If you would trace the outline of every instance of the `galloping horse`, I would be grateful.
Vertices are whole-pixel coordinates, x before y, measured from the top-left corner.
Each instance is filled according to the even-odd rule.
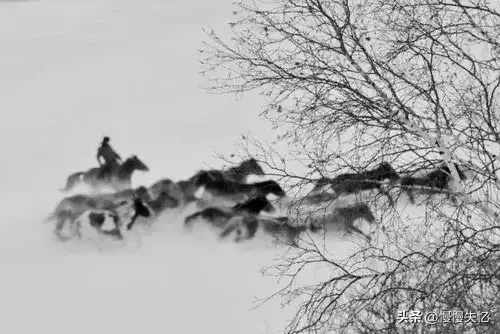
[[[261,176],[265,174],[262,168],[258,163],[256,159],[250,158],[251,159],[245,160],[238,165],[224,170],[217,170],[213,169],[200,171],[194,175],[191,179],[195,179],[199,176],[203,174],[208,174],[212,180],[217,181],[231,181],[239,183],[244,183],[245,179],[250,175],[257,175]]]
[[[102,187],[109,186],[113,188],[117,191],[120,191],[126,189],[131,188],[131,179],[133,172],[137,170],[144,171],[149,171],[149,168],[135,155],[134,155],[123,162],[113,174],[110,180],[99,176],[100,172],[100,167],[92,168],[86,171],[73,173],[67,178],[67,182],[65,188],[61,189],[63,192],[67,192],[74,188],[78,184],[83,183],[89,186],[94,190],[96,190]]]
[[[203,170],[199,171],[189,179],[177,182],[177,185],[184,195],[185,202],[189,202],[195,200],[194,194],[200,186],[200,179],[222,182],[227,182],[244,183],[245,179],[250,175],[257,175],[261,176],[266,174],[255,158],[251,158],[246,160],[245,160],[238,165],[224,170]]]
[[[395,171],[389,163],[383,162],[375,169],[356,174],[352,173],[341,174],[334,178],[321,178],[317,181],[315,186],[310,195],[312,201],[314,196],[319,196],[322,198],[317,200],[319,201],[323,200],[324,195],[318,192],[325,186],[328,185],[334,190],[335,195],[331,196],[325,196],[330,200],[332,200],[343,194],[351,194],[360,192],[366,190],[371,190],[375,189],[386,196],[389,200],[391,207],[393,204],[393,200],[389,193],[382,189],[381,181],[388,179],[392,182],[400,178],[399,174]]]
[[[288,217],[270,218],[272,217],[260,217],[256,215],[251,216],[237,216],[228,221],[225,228],[220,234],[220,239],[225,238],[234,231],[236,234],[235,242],[240,242],[244,240],[248,240],[254,238],[259,227],[264,233],[272,235],[276,241],[283,237],[287,245],[298,247],[298,237],[303,233],[308,231],[313,232],[318,232],[321,228],[314,225],[294,225],[290,223]]]
[[[285,197],[286,193],[276,181],[271,180],[253,183],[240,183],[228,180],[224,181],[218,180],[214,180],[207,174],[201,174],[196,183],[197,188],[203,187],[205,192],[210,195],[211,198],[217,198],[234,202],[238,202],[245,201],[251,198],[261,196],[266,196],[271,193],[277,197]]]
[[[327,220],[319,218],[319,224],[323,229],[328,229],[328,225],[343,224],[345,229],[348,234],[352,234],[354,232],[365,237],[369,242],[372,238],[354,225],[354,221],[358,219],[365,219],[368,223],[373,224],[376,220],[375,216],[369,207],[364,203],[357,203],[351,206],[335,208],[330,216]],[[315,222],[311,223],[314,224]]]

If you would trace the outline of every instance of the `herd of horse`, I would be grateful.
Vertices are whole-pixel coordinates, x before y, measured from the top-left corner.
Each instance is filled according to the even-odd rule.
[[[75,173],[69,176],[63,192],[71,191],[78,183],[85,183],[93,189],[92,194],[79,194],[63,198],[47,220],[55,222],[54,235],[62,241],[84,237],[84,231],[91,231],[99,235],[122,240],[134,226],[139,218],[144,223],[153,223],[156,217],[168,210],[183,209],[194,203],[197,211],[185,217],[183,226],[189,231],[196,221],[202,221],[217,229],[220,240],[233,236],[234,241],[239,242],[253,238],[258,230],[296,246],[299,236],[305,232],[313,233],[325,230],[332,225],[342,224],[348,233],[356,232],[370,240],[370,236],[353,225],[356,220],[363,219],[372,225],[377,220],[367,203],[357,203],[346,206],[330,205],[328,214],[301,221],[291,215],[290,210],[276,215],[278,204],[286,203],[290,206],[292,202],[283,188],[274,180],[249,183],[245,182],[250,175],[263,176],[267,175],[255,158],[250,158],[233,167],[220,170],[200,170],[187,180],[174,181],[165,177],[148,186],[131,187],[131,178],[134,170],[149,171],[148,167],[135,155],[124,162],[118,171],[109,179],[99,179],[97,169]],[[316,180],[312,192],[300,199],[301,203],[313,206],[324,203],[332,203],[340,196],[375,190],[387,197],[390,204],[395,205],[389,190],[384,189],[384,184],[399,185],[413,204],[415,191],[424,189],[431,194],[442,192],[446,193],[451,177],[450,169],[444,164],[423,176],[400,176],[388,162],[382,162],[377,168],[359,173],[341,174],[333,178],[324,177]],[[115,190],[112,194],[98,192],[103,187],[111,187]],[[465,174],[456,166],[461,179],[466,179]]]

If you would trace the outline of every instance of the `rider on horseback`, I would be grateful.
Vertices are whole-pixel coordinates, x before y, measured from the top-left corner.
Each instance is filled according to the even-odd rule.
[[[97,158],[98,162],[101,167],[101,172],[99,176],[103,178],[110,180],[113,173],[120,165],[121,161],[121,157],[116,153],[109,143],[110,139],[109,137],[105,136],[97,152]],[[105,164],[101,163],[100,158],[103,158]]]

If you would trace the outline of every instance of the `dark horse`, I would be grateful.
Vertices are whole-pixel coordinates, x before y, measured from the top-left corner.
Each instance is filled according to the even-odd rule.
[[[439,168],[429,173],[425,176],[419,177],[415,177],[409,176],[401,178],[401,184],[404,188],[405,193],[407,194],[409,198],[411,203],[414,204],[414,199],[412,187],[416,186],[432,188],[430,189],[421,189],[430,194],[439,193],[448,188],[449,181],[452,179],[450,169],[444,162]],[[455,164],[455,168],[456,168],[460,178],[460,180],[466,180],[467,178],[461,169]],[[454,197],[451,198],[455,201]]]
[[[250,198],[272,194],[278,197],[283,197],[287,195],[279,184],[275,181],[271,180],[247,184],[245,183],[240,183],[228,180],[213,180],[209,174],[201,174],[195,183],[196,189],[203,187],[207,193],[209,193],[213,197],[223,198],[238,202],[246,200]]]
[[[176,182],[184,195],[184,197],[188,202],[194,200],[194,194],[199,187],[200,181],[199,182],[200,177],[206,180],[209,180],[221,182],[230,182],[243,183],[249,175],[265,175],[265,174],[262,168],[253,157],[242,162],[238,165],[224,170],[202,170],[197,172],[197,173],[187,180]]]
[[[298,236],[306,231],[315,232],[319,231],[321,228],[314,225],[292,225],[287,217],[272,218],[270,217],[260,217],[256,215],[251,216],[241,216],[232,218],[220,234],[220,239],[225,238],[234,231],[236,233],[235,242],[240,242],[244,240],[248,240],[254,238],[259,227],[263,232],[272,235],[277,241],[280,237],[285,239],[285,241],[288,245],[298,247]]]
[[[216,169],[200,171],[193,176],[192,179],[196,179],[199,175],[205,174],[209,175],[212,180],[225,181],[231,181],[239,183],[243,183],[248,175],[265,175],[265,174],[262,168],[254,158],[249,159],[244,161],[235,167],[231,167],[225,170],[214,170]]]
[[[101,169],[100,167],[92,168],[84,172],[77,172],[70,175],[67,179],[66,185],[61,191],[67,192],[74,188],[78,184],[83,183],[88,185],[93,189],[98,189],[105,186],[110,186],[118,191],[125,189],[131,188],[131,179],[133,172],[137,170],[144,171],[149,171],[149,168],[135,155],[134,155],[123,162],[112,175],[111,180],[109,180],[100,176]]]
[[[357,203],[351,206],[335,208],[332,213],[331,217],[326,221],[320,223],[321,227],[328,230],[328,225],[343,224],[345,229],[348,234],[352,234],[353,231],[363,236],[369,241],[371,240],[371,237],[367,235],[362,231],[354,225],[355,220],[360,219],[365,219],[368,223],[373,224],[376,219],[372,211],[366,204],[362,203]]]
[[[329,225],[338,224],[344,225],[347,233],[355,232],[363,236],[369,241],[372,239],[353,224],[358,219],[363,219],[371,224],[375,222],[375,217],[369,207],[363,203],[359,203],[348,207],[335,208],[329,216],[314,219],[308,224],[293,224],[288,217],[281,217],[277,218],[252,216],[240,217],[235,218],[228,222],[220,235],[222,239],[234,231],[238,234],[235,240],[237,242],[250,239],[254,237],[259,227],[266,233],[273,235],[275,238],[284,237],[288,245],[297,246],[297,239],[299,235],[307,231],[312,232],[317,232],[321,230],[327,230]]]
[[[329,199],[334,199],[343,194],[348,194],[357,193],[361,191],[376,189],[387,197],[393,206],[393,199],[387,191],[383,190],[381,182],[387,179],[391,181],[399,180],[399,175],[388,162],[383,162],[376,169],[358,173],[351,173],[341,174],[334,178],[320,178],[311,192],[312,195],[318,193],[320,189],[327,185],[331,186],[335,193],[334,197]],[[317,196],[322,196],[319,192]]]
[[[194,220],[201,218],[205,219],[212,225],[219,228],[224,228],[228,221],[235,216],[239,216],[258,215],[261,211],[268,212],[272,212],[275,210],[271,203],[263,196],[260,196],[250,199],[243,203],[239,203],[230,208],[209,207],[192,214],[185,218],[184,223],[185,227],[188,228],[192,226]]]

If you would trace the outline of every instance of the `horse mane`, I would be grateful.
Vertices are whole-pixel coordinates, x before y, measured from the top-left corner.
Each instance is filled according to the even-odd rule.
[[[245,211],[251,213],[257,213],[263,210],[266,206],[271,205],[270,201],[264,196],[260,195],[260,196],[255,197],[248,200],[243,203],[239,203],[233,206],[232,210],[237,211]]]
[[[265,180],[267,181],[263,181],[249,184],[250,185],[253,187],[260,189],[269,189],[267,188],[275,189],[279,189],[283,191],[282,187],[275,181],[273,180]]]
[[[136,159],[138,158],[136,157],[138,156],[135,155],[131,156],[126,159],[125,160],[122,164],[122,165],[126,165],[127,163],[127,165],[131,163]]]
[[[202,170],[198,172],[191,178],[193,180],[195,185],[198,186],[204,185],[204,184],[217,181],[210,175],[210,171]]]
[[[233,209],[243,208],[259,201],[268,202],[270,203],[265,196],[261,195],[258,195],[258,196],[251,198],[242,203],[237,203],[237,204],[233,206]]]
[[[279,185],[276,181],[272,180],[264,180],[266,181],[262,181],[254,183],[252,184],[256,185],[268,186],[271,185]]]
[[[169,203],[175,202],[175,205],[178,205],[178,200],[172,197],[168,192],[164,190],[165,191],[161,191],[157,198],[146,203],[158,214],[165,209],[171,205]]]
[[[256,159],[254,158],[251,158],[244,160],[238,165],[232,168],[241,167],[247,165],[258,165],[258,163]]]

